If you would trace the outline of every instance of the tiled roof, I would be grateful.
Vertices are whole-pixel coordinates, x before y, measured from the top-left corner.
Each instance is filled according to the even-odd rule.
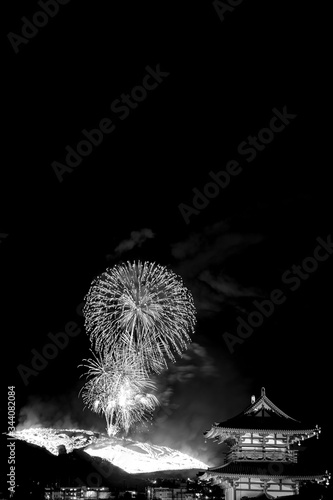
[[[312,425],[307,425],[300,422],[295,421],[291,420],[286,420],[280,417],[276,417],[272,416],[271,418],[263,417],[257,417],[245,416],[241,415],[243,416],[238,416],[217,424],[216,427],[228,429],[243,429],[266,430],[272,430],[309,431],[313,431],[315,427]]]
[[[261,396],[243,411],[234,417],[222,422],[213,424],[213,429],[217,429],[236,430],[240,429],[245,430],[274,430],[275,432],[279,430],[300,431],[309,432],[314,431],[315,427],[311,424],[305,424],[291,417],[278,408],[274,403],[267,398],[264,387],[262,389]],[[210,431],[206,431],[204,434],[208,437],[215,437],[213,436],[209,436]]]
[[[270,477],[275,477],[312,478],[317,478],[322,477],[326,474],[315,469],[316,465],[312,465],[312,468],[305,467],[304,465],[296,463],[270,462],[251,461],[245,462],[238,461],[240,462],[233,462],[217,467],[211,468],[206,471],[206,474],[210,474],[213,476],[218,475],[222,475],[225,477],[239,476]]]

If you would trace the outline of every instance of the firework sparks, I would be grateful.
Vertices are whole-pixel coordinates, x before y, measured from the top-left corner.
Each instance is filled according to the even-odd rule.
[[[115,435],[122,429],[127,433],[129,429],[135,422],[147,420],[158,404],[157,397],[147,391],[155,390],[155,384],[148,379],[138,360],[138,356],[134,353],[130,354],[118,348],[111,353],[97,356],[93,354],[93,358],[86,360],[86,364],[80,365],[87,368],[86,376],[88,380],[81,390],[84,404],[97,413],[102,413],[106,418],[108,436]]]
[[[143,421],[150,416],[158,403],[157,397],[147,391],[155,388],[153,383],[148,378],[151,372],[159,373],[167,367],[166,359],[175,360],[174,353],[181,354],[189,341],[195,325],[195,310],[191,293],[183,284],[181,278],[164,267],[154,263],[140,262],[121,264],[109,269],[94,280],[87,295],[84,309],[85,325],[91,341],[97,352],[93,359],[87,361],[87,381],[82,390],[84,404],[95,412],[104,414],[107,424],[107,434],[115,436],[122,428],[126,433],[134,423]]]
[[[195,318],[195,310],[191,293],[183,284],[181,278],[171,271],[160,265],[154,263],[140,262],[120,264],[106,271],[94,280],[88,293],[83,311],[85,316],[85,326],[97,350],[110,352],[120,343],[125,350],[134,349],[141,357],[141,364],[149,371],[160,372],[162,368],[166,366],[166,358],[175,361],[174,353],[180,354],[185,348],[190,339],[190,334],[194,332]]]

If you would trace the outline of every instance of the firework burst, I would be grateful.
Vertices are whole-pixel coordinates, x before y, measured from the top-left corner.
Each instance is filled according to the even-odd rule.
[[[162,368],[166,366],[166,358],[175,361],[174,354],[181,354],[190,340],[190,334],[194,332],[195,320],[195,310],[191,293],[183,284],[182,279],[173,272],[158,264],[140,261],[132,263],[120,264],[108,269],[101,275],[94,280],[86,297],[86,302],[83,310],[85,317],[85,326],[98,352],[112,352],[117,345],[121,344],[123,349],[136,352],[141,359],[141,364],[148,371],[160,372]]]
[[[157,397],[147,391],[155,390],[155,384],[148,378],[139,361],[135,352],[130,355],[128,351],[117,349],[106,355],[93,355],[92,359],[84,360],[86,364],[80,365],[87,369],[86,375],[87,381],[81,390],[84,404],[96,413],[102,413],[106,419],[108,435],[116,435],[122,428],[126,433],[135,422],[147,420],[158,404]]]

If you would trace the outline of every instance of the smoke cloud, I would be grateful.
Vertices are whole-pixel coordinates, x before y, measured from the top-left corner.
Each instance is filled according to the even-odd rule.
[[[30,396],[26,404],[20,409],[18,421],[17,430],[27,429],[33,427],[50,427],[59,429],[63,428],[72,429],[86,429],[98,431],[103,431],[103,421],[94,414],[88,410],[84,411],[82,401],[78,397],[78,391],[73,390],[69,393],[54,397],[42,396]]]
[[[145,431],[141,429],[141,433],[135,433],[135,439],[143,440],[156,444],[165,445],[188,454],[194,458],[201,460],[210,466],[223,464],[225,448],[210,441],[206,442],[202,433],[209,429],[214,422],[225,420],[244,408],[250,389],[251,380],[244,381],[235,370],[229,360],[224,359],[223,353],[218,351],[218,358],[197,342],[193,342],[183,356],[174,364],[170,363],[167,370],[155,379],[160,407],[155,413],[151,426]]]

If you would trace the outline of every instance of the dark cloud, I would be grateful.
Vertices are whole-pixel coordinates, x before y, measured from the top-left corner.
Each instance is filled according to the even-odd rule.
[[[227,297],[256,297],[260,295],[260,291],[254,287],[244,287],[234,279],[222,272],[215,275],[214,276],[212,270],[206,270],[201,272],[199,276],[200,280],[210,286],[214,291],[222,296]]]
[[[166,384],[168,390],[170,389],[170,385],[180,382],[181,383],[197,376],[208,377],[214,377],[218,376],[218,371],[215,365],[214,360],[211,355],[208,354],[207,349],[196,342],[192,342],[184,354],[178,359],[176,363],[169,363],[167,371],[163,374],[161,385]]]
[[[137,231],[132,231],[129,238],[122,241],[118,244],[114,251],[114,253],[107,256],[107,260],[111,260],[122,255],[122,254],[131,250],[135,247],[141,247],[144,242],[148,239],[152,239],[155,236],[152,230],[148,228],[143,228]]]
[[[193,294],[195,304],[199,316],[213,315],[221,311],[225,304],[236,303],[235,299],[246,297],[256,297],[262,294],[258,288],[242,284],[239,277],[233,277],[230,272],[225,272],[228,259],[236,259],[243,256],[248,248],[261,243],[264,239],[261,233],[241,233],[231,229],[228,223],[221,221],[205,228],[202,232],[191,234],[187,239],[173,244],[171,250],[173,256],[176,260],[175,271],[180,274]]]

